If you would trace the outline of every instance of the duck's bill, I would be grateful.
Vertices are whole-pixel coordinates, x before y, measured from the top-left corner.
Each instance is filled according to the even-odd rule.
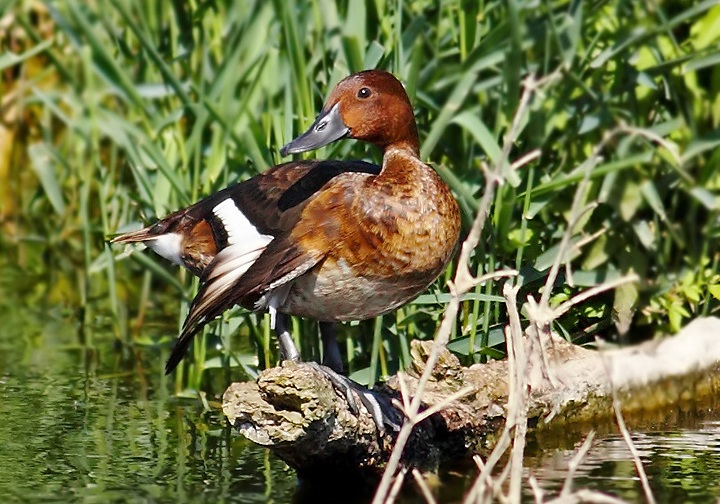
[[[347,135],[350,129],[344,124],[339,111],[339,104],[335,104],[329,111],[321,113],[307,131],[290,142],[280,149],[280,153],[284,156],[291,154],[301,153],[322,147]]]

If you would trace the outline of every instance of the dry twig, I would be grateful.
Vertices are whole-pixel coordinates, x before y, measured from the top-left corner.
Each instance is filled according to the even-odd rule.
[[[560,497],[568,497],[572,492],[572,483],[576,472],[580,465],[592,446],[595,435],[595,431],[591,431],[588,435],[580,448],[568,464],[568,473],[564,482],[560,495]]]
[[[412,468],[412,474],[417,484],[420,489],[423,496],[428,504],[436,504],[436,501],[421,472],[416,468]]]
[[[516,290],[512,292],[506,285],[504,292],[510,323],[506,331],[508,350],[510,388],[506,426],[496,446],[486,463],[482,465],[479,476],[466,498],[466,503],[481,503],[496,497],[509,502],[518,502],[521,495],[522,462],[527,428],[527,404],[529,393],[526,377],[527,362],[523,351],[518,312],[515,302]],[[643,131],[630,130],[621,125],[606,135],[590,157],[582,166],[585,175],[576,190],[566,230],[562,237],[556,257],[551,267],[539,302],[529,295],[525,306],[531,326],[535,329],[529,332],[540,350],[543,375],[553,386],[557,385],[544,349],[544,341],[551,341],[551,323],[574,306],[597,294],[629,282],[637,281],[637,275],[629,275],[595,287],[579,294],[554,309],[550,307],[551,294],[561,267],[565,264],[567,279],[572,277],[569,254],[571,247],[578,247],[594,240],[596,236],[589,237],[572,245],[573,230],[585,213],[592,209],[594,205],[582,206],[593,168],[601,161],[601,153],[615,136],[623,132],[646,136]],[[571,463],[569,474],[558,502],[578,502],[585,499],[591,502],[617,502],[617,500],[604,494],[586,491],[571,493],[570,489],[573,476],[580,461],[590,447],[592,435],[586,442]],[[497,461],[509,446],[511,429],[514,431],[510,460],[502,474],[493,481],[491,473]],[[498,495],[500,488],[509,473],[511,478],[508,495]],[[534,495],[536,499],[543,499],[542,491],[535,481]],[[654,502],[647,486],[648,502]]]
[[[640,479],[645,497],[648,504],[655,504],[656,501],[650,487],[648,479],[638,452],[633,442],[630,434],[624,421],[621,410],[621,404],[617,393],[614,386],[612,390],[613,402],[613,408],[615,412],[617,423],[622,436],[627,446],[630,451]]]

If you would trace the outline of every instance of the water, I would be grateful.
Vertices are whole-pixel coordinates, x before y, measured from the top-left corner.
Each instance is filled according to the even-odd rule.
[[[177,401],[168,392],[172,388],[156,362],[146,368],[137,358],[124,359],[112,345],[101,345],[90,349],[77,345],[78,325],[71,314],[61,309],[19,311],[6,308],[0,312],[0,440],[0,501],[45,502],[289,502],[296,491],[296,478],[280,460],[232,433],[217,410],[204,413],[199,401]],[[140,351],[139,358],[151,359]]]
[[[6,296],[0,303],[0,493],[2,501],[43,502],[334,502],[368,502],[372,489],[346,488],[328,495],[322,486],[300,485],[293,472],[269,452],[242,439],[227,427],[218,407],[222,389],[207,391],[212,411],[204,411],[199,400],[178,400],[171,395],[172,383],[161,371],[165,349],[140,346],[122,351],[98,336],[100,343],[90,344],[74,313],[61,303],[31,307]],[[633,435],[658,502],[718,502],[720,491],[720,420],[713,411],[669,411],[667,421],[653,423]],[[574,487],[600,490],[633,502],[643,500],[641,487],[630,454],[621,437],[610,431],[601,433],[574,477]],[[567,474],[568,464],[582,440],[579,432],[565,439],[554,436],[529,440],[525,473],[534,475],[549,497],[559,493]],[[471,464],[442,471],[438,502],[460,502],[476,473]],[[401,497],[401,502],[424,502],[411,489]],[[97,331],[103,330],[103,317],[97,317]],[[525,496],[530,503],[533,495],[528,487]]]
[[[4,455],[0,457],[0,494],[24,501],[48,502],[89,501],[105,502],[113,500],[144,501],[157,499],[167,501],[197,500],[243,502],[288,501],[294,490],[294,478],[279,461],[273,460],[262,450],[246,449],[248,444],[231,435],[227,429],[207,426],[222,425],[219,418],[203,417],[194,407],[183,407],[126,384],[122,378],[85,378],[80,374],[66,379],[29,374],[19,378],[4,377],[0,390],[2,399],[0,437]]]
[[[716,412],[696,410],[675,416],[672,423],[657,426],[657,430],[633,432],[632,438],[645,470],[653,493],[658,503],[696,502],[717,503],[720,497],[720,422]],[[618,434],[605,434],[596,440],[575,473],[573,489],[586,488],[608,493],[631,502],[644,501],[643,489],[630,452],[623,438]],[[531,451],[525,461],[527,474],[533,474],[548,493],[555,495],[560,492],[568,473],[568,467],[579,446],[579,442],[575,448]]]

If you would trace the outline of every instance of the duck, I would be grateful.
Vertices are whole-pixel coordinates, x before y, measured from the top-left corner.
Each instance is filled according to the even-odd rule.
[[[256,176],[226,188],[168,216],[147,227],[117,236],[111,242],[121,244],[141,242],[160,256],[200,277],[200,286],[164,370],[169,374],[178,366],[194,337],[204,326],[236,304],[253,311],[269,311],[282,360],[303,361],[290,333],[290,315],[318,320],[323,349],[322,363],[312,363],[347,399],[352,410],[359,411],[353,394],[357,394],[382,432],[386,424],[398,429],[397,417],[385,399],[345,377],[336,337],[337,323],[374,318],[399,308],[426,290],[445,269],[458,245],[461,223],[459,207],[446,183],[431,166],[420,160],[418,131],[411,103],[402,83],[389,72],[375,69],[351,74],[334,86],[321,111],[309,128],[280,149],[282,157],[307,152],[346,138],[372,143],[382,152],[382,165],[352,160],[296,160],[277,165]]]

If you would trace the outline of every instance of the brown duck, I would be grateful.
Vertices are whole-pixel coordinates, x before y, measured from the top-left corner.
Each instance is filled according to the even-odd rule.
[[[371,142],[383,151],[382,166],[356,161],[295,161],[278,165],[253,178],[227,188],[144,229],[115,237],[114,243],[142,242],[166,259],[183,266],[201,278],[201,286],[165,369],[168,374],[178,365],[196,332],[235,303],[251,310],[269,310],[283,359],[301,360],[288,329],[288,314],[318,319],[324,346],[323,366],[318,366],[355,406],[351,390],[358,392],[381,430],[383,421],[394,424],[385,404],[379,405],[374,395],[343,376],[340,355],[335,338],[336,322],[371,318],[399,308],[425,290],[445,268],[457,244],[460,230],[459,208],[448,187],[432,168],[419,159],[419,139],[411,105],[402,84],[386,71],[372,70],[353,74],[336,85],[316,121],[302,134],[281,149],[283,155],[306,152],[345,137]]]

